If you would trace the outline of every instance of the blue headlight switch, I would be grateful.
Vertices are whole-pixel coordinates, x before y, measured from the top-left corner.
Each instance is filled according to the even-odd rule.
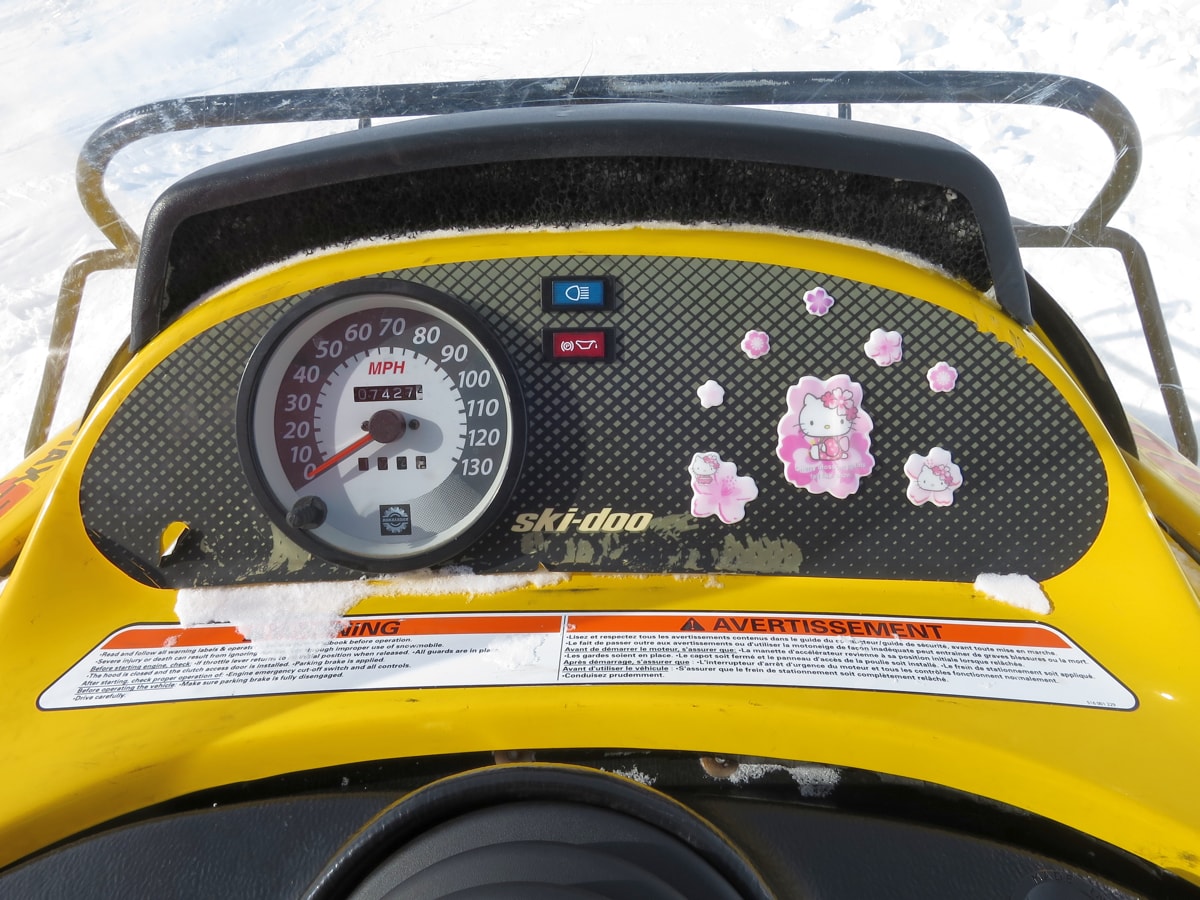
[[[542,305],[544,310],[556,312],[573,310],[577,309],[591,311],[612,309],[615,292],[612,279],[607,276],[585,276],[563,277],[554,276],[542,278]]]

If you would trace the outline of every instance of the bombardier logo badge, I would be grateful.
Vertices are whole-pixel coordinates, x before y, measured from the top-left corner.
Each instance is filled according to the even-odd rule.
[[[553,508],[546,508],[539,512],[519,513],[510,529],[514,532],[567,532],[573,529],[584,533],[645,532],[654,517],[651,512],[615,512],[608,507],[581,515],[579,508],[573,507],[564,512],[558,512]]]

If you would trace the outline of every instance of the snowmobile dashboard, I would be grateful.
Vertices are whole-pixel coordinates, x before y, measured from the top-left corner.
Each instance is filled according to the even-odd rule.
[[[1021,269],[1014,227],[992,175],[962,148],[928,136],[821,117],[657,103],[540,103],[536,84],[519,84],[527,108],[454,113],[370,128],[224,163],[181,180],[151,210],[138,267],[131,352],[74,435],[0,602],[0,715],[15,736],[0,752],[0,893],[120,891],[136,896],[258,892],[264,896],[440,896],[538,877],[538,888],[653,885],[656,896],[794,896],[1197,897],[1200,802],[1189,765],[1199,734],[1197,672],[1179,665],[1200,643],[1187,549],[1156,523],[1136,475],[1152,463],[1074,325]],[[864,100],[913,80],[753,78],[752,83],[849,91]],[[989,73],[949,73],[957,91],[1047,97]],[[197,122],[249,103],[185,102]],[[1154,497],[1185,528],[1200,507]],[[755,102],[717,78],[692,88]],[[101,217],[125,259],[120,219]]]
[[[1029,351],[1030,297],[1002,196],[990,172],[959,147],[928,136],[840,120],[757,110],[626,105],[468,113],[382,126],[296,145],[203,170],[172,187],[150,213],[135,292],[134,347],[172,347],[123,400],[90,457],[80,494],[84,519],[96,545],[136,577],[167,586],[348,578],[452,562],[482,573],[566,569],[596,572],[791,574],[970,581],[981,571],[1021,571],[1042,579],[1067,569],[1093,542],[1108,502],[1104,464],[1087,427],[1061,393],[1056,363]],[[116,501],[135,489],[148,501],[132,513]],[[986,512],[998,506],[1015,511],[999,529]],[[174,523],[188,524],[180,542],[163,539]]]
[[[169,348],[120,401],[90,454],[79,493],[83,519],[96,546],[135,577],[173,588],[279,580],[335,580],[451,562],[479,573],[549,571],[775,574],[971,582],[979,572],[1024,572],[1041,581],[1071,567],[1095,541],[1108,504],[1107,471],[1087,423],[1063,395],[1057,366],[1023,330],[980,296],[946,277],[871,250],[810,237],[700,228],[644,226],[537,233],[479,233],[369,245],[304,260],[312,287],[296,290],[297,270],[285,266],[200,307],[147,351]],[[561,278],[578,289],[599,274],[612,288],[609,310],[570,300],[546,310],[542,288]],[[189,528],[169,554],[161,554],[164,530],[177,521]],[[266,303],[245,303],[284,282],[294,286]],[[134,510],[119,500],[135,490],[144,500]],[[218,307],[240,311],[208,325]],[[1010,511],[1002,524],[989,514],[998,506]]]

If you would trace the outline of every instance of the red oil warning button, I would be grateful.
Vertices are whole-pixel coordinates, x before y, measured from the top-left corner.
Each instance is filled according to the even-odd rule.
[[[581,359],[596,360],[609,360],[613,359],[614,337],[613,328],[579,329],[562,329],[546,328],[542,332],[544,358],[549,361]]]

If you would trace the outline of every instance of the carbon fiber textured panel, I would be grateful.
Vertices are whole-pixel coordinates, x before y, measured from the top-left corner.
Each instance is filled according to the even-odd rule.
[[[981,572],[1019,572],[1043,581],[1073,564],[1092,543],[1105,515],[1108,482],[1098,452],[1067,402],[1038,370],[967,319],[922,300],[810,271],[755,263],[689,258],[588,256],[485,260],[383,273],[451,293],[476,308],[509,351],[526,397],[529,436],[522,476],[508,508],[494,527],[453,563],[486,572],[550,569],[602,572],[747,573],[971,582]],[[308,557],[274,528],[254,500],[238,459],[234,411],[239,379],[254,345],[296,297],[230,319],[189,341],[140,383],[113,417],[87,463],[81,497],[84,521],[99,548],[137,579],[171,586],[360,577],[360,573]],[[787,390],[806,375],[826,381],[838,374],[862,385],[861,409],[870,415],[873,468],[846,498],[801,489],[787,479],[777,448],[780,420],[788,413]],[[758,492],[736,524],[691,515],[693,454],[713,452],[754,480]],[[609,274],[618,286],[615,309],[586,314],[542,312],[543,276]],[[962,481],[949,506],[910,503],[905,463],[937,446],[951,452]],[[543,327],[615,328],[615,360],[548,362],[542,356]],[[875,327],[902,332],[904,356],[895,366],[879,367],[863,351]],[[159,535],[172,520],[190,525],[188,542],[159,566]],[[941,360],[960,372],[952,392],[932,392],[925,373]],[[750,359],[739,345],[750,328],[770,334],[770,353]],[[819,286],[835,299],[832,310],[820,317],[805,310],[804,293]],[[726,389],[722,405],[703,408],[695,391],[710,378]],[[637,512],[653,515],[644,531],[627,527]]]

